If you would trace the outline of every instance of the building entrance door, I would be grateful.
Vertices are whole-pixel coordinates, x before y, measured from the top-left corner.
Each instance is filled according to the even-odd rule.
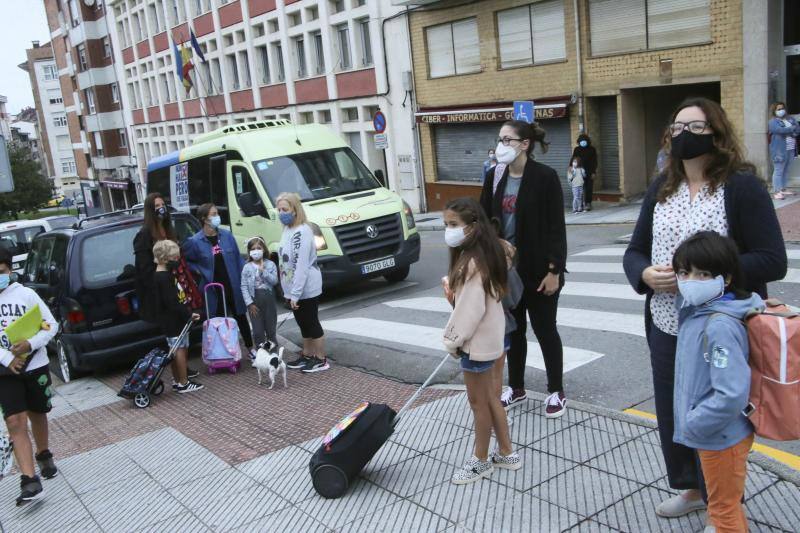
[[[789,113],[795,115],[800,114],[800,45],[796,45],[783,48],[786,59],[785,65],[786,69],[786,103]]]

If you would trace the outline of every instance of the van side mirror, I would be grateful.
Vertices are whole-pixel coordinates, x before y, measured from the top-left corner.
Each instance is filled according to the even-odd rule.
[[[248,217],[257,216],[261,216],[265,218],[269,218],[265,207],[258,195],[254,192],[246,192],[241,194],[237,197],[237,201],[244,217]]]
[[[383,187],[387,187],[388,189],[388,185],[386,182],[384,173],[382,169],[376,169],[374,172],[375,177],[376,177]]]

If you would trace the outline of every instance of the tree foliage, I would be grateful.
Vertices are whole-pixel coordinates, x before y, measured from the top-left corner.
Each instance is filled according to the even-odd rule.
[[[51,184],[47,178],[42,175],[39,163],[34,160],[28,148],[14,143],[8,143],[8,151],[14,183],[14,191],[9,193],[0,193],[0,213],[10,212],[15,218],[18,212],[35,210],[47,202],[52,194]]]

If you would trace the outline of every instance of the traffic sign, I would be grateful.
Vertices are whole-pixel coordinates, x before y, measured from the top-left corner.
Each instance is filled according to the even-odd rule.
[[[388,138],[386,134],[380,133],[374,135],[374,139],[375,149],[380,150],[386,150],[388,147]]]
[[[0,193],[12,192],[14,189],[14,185],[10,162],[7,149],[6,141],[2,135],[0,135]]]
[[[385,115],[379,110],[375,114],[373,118],[373,125],[376,133],[381,134],[385,131],[387,123]]]
[[[513,105],[514,115],[515,120],[523,121],[529,123],[534,122],[534,101],[514,101]]]

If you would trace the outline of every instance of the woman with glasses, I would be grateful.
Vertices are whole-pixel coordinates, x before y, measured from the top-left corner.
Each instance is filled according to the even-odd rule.
[[[506,409],[527,399],[524,381],[527,351],[526,332],[527,328],[526,311],[529,315],[534,333],[541,347],[546,368],[549,395],[546,401],[546,415],[551,418],[559,417],[564,414],[566,406],[563,384],[563,345],[555,324],[560,291],[563,284],[566,259],[566,234],[562,191],[559,178],[555,170],[534,160],[532,153],[536,142],[545,153],[549,144],[545,140],[545,132],[539,125],[518,121],[508,121],[502,126],[495,153],[498,164],[486,173],[481,196],[481,204],[488,217],[497,221],[501,229],[501,237],[516,246],[518,255],[517,271],[524,284],[523,296],[513,313],[518,328],[511,335],[508,351],[509,388],[502,394],[502,402]]]
[[[769,193],[750,162],[745,161],[732,126],[720,104],[704,98],[690,98],[682,103],[673,114],[664,143],[668,155],[664,172],[654,180],[647,191],[631,241],[624,255],[624,268],[630,283],[638,293],[647,295],[645,306],[646,331],[650,352],[659,435],[670,487],[684,491],[656,506],[657,515],[669,518],[681,516],[706,507],[700,492],[704,489],[695,450],[673,442],[673,401],[675,356],[678,327],[678,311],[675,306],[677,289],[676,275],[671,266],[674,252],[683,241],[700,231],[714,231],[735,241],[746,280],[744,289],[766,298],[766,283],[784,278],[787,270],[787,258],[781,231]]]
[[[783,200],[786,195],[794,195],[795,193],[787,189],[788,169],[796,153],[797,143],[795,136],[800,134],[800,126],[792,116],[787,115],[785,104],[781,102],[776,102],[770,106],[770,119],[768,125],[768,131],[770,136],[769,151],[773,166],[772,182],[774,199]]]

